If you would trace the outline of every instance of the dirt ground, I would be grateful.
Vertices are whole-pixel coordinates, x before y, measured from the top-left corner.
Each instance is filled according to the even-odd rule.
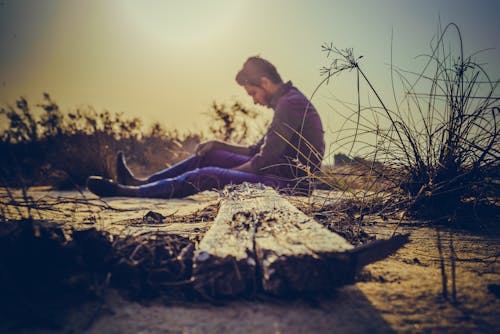
[[[17,333],[214,333],[498,333],[500,326],[500,277],[497,263],[500,235],[498,230],[483,230],[473,233],[461,230],[431,227],[422,222],[406,222],[397,227],[398,233],[409,232],[411,242],[389,258],[366,267],[359,275],[355,284],[339,288],[333,295],[283,299],[261,296],[251,299],[229,301],[216,305],[207,302],[195,303],[155,300],[144,303],[131,302],[115,291],[110,291],[102,302],[85,304],[71,312],[62,327],[57,330],[40,329],[18,330]],[[72,221],[73,226],[95,226],[120,233],[137,233],[124,224],[117,223],[125,218],[142,217],[149,209],[167,215],[187,215],[217,202],[217,193],[205,193],[181,200],[112,199],[105,204],[96,200],[90,206],[88,202],[80,204],[65,199],[82,197],[74,192],[51,192],[41,191],[33,193],[34,201],[59,210],[42,211],[33,214],[49,215],[56,221]],[[169,223],[154,228],[179,234],[202,233],[210,227],[210,220],[203,220],[193,224]],[[368,220],[361,228],[379,239],[389,237],[397,226],[397,222]],[[128,209],[128,211],[113,210],[109,207]]]

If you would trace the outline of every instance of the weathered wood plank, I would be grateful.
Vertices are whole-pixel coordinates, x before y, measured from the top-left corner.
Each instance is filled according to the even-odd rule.
[[[332,276],[338,266],[328,259],[329,264],[324,263],[327,258],[324,254],[342,253],[353,248],[347,241],[338,235],[329,231],[301,212],[270,188],[259,188],[246,186],[227,191],[220,205],[218,216],[200,244],[194,258],[194,266],[193,271],[200,288],[206,293],[213,296],[222,295],[235,295],[251,291],[261,286],[267,291],[280,294],[285,286],[295,291],[313,290],[330,281]]]
[[[242,294],[258,289],[274,294],[313,292],[328,290],[343,284],[353,283],[356,270],[365,265],[385,257],[399,248],[408,240],[403,238],[390,241],[387,246],[384,242],[356,249],[342,237],[330,231],[292,205],[271,188],[244,184],[227,190],[221,202],[218,216],[200,244],[195,254],[193,271],[199,290],[212,296]]]

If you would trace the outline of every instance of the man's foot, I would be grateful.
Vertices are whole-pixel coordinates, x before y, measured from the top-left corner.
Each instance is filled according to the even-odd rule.
[[[119,151],[117,155],[116,162],[116,166],[117,180],[119,184],[128,185],[138,186],[143,184],[146,183],[142,180],[136,178],[127,166],[123,152]]]
[[[98,176],[90,176],[87,180],[87,186],[88,190],[97,195],[101,197],[106,197],[117,196],[118,194],[119,185],[115,181]]]

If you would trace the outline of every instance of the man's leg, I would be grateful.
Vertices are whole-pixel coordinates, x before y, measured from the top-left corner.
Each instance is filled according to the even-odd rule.
[[[231,170],[231,169],[216,167],[206,167],[187,172],[175,178],[168,178],[137,187],[136,196],[141,197],[168,198],[178,198],[188,196],[206,190],[220,189],[229,184],[239,184],[244,182],[255,183],[261,183],[276,188],[286,188],[291,186],[286,181],[271,177]]]
[[[221,150],[208,151],[204,156],[192,156],[168,168],[149,176],[145,181],[149,183],[169,178],[173,178],[198,168],[211,167],[219,167],[229,169],[240,165],[250,160],[252,157],[237,154]]]
[[[122,152],[119,152],[117,156],[116,168],[118,179],[118,183],[125,185],[131,185],[138,186],[165,179],[175,177],[198,168],[209,167],[214,166],[212,167],[232,168],[240,165],[248,161],[251,157],[237,154],[221,150],[208,151],[204,156],[198,156],[194,155],[170,167],[156,173],[144,179],[140,179],[135,177],[126,164],[124,156]]]

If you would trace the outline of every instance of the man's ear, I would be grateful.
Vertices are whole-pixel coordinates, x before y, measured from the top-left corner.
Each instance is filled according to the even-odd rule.
[[[264,90],[269,90],[272,84],[271,80],[268,78],[264,76],[262,77],[261,78],[261,82],[260,84],[261,88],[266,89]]]

